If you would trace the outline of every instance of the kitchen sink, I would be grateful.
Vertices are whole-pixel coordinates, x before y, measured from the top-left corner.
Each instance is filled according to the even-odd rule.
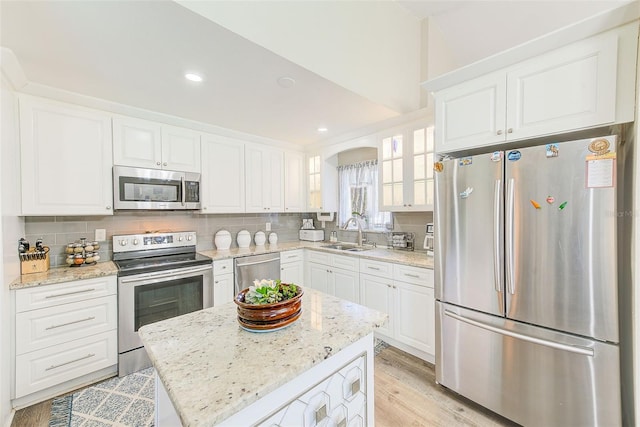
[[[342,244],[333,244],[329,245],[323,245],[322,248],[332,249],[346,251],[355,252],[366,251],[372,249],[372,248],[359,247],[354,245]]]

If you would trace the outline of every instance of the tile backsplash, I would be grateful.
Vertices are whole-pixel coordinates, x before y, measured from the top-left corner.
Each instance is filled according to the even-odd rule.
[[[160,212],[119,212],[112,216],[44,217],[25,217],[25,237],[33,244],[37,238],[42,238],[45,245],[50,247],[51,267],[64,265],[64,249],[67,244],[85,237],[90,241],[94,240],[95,229],[106,229],[107,242],[101,242],[99,253],[103,260],[110,260],[112,256],[112,235],[143,233],[149,231],[197,231],[197,250],[215,249],[213,241],[216,232],[223,229],[227,230],[235,237],[231,247],[237,247],[235,236],[240,230],[247,229],[252,235],[257,231],[266,231],[266,223],[271,222],[271,231],[276,232],[280,242],[293,241],[298,240],[298,231],[301,227],[302,218],[311,217],[311,214],[231,214],[205,215],[194,213],[164,211]]]
[[[276,214],[229,214],[205,215],[194,213],[164,211],[160,212],[119,212],[112,216],[25,217],[25,237],[33,244],[37,238],[42,238],[45,245],[51,248],[51,266],[63,266],[65,257],[64,249],[67,244],[85,237],[89,240],[94,240],[95,229],[106,229],[107,242],[101,242],[99,253],[103,261],[112,259],[112,235],[143,233],[149,231],[197,231],[197,251],[215,249],[213,241],[216,232],[223,229],[228,230],[233,237],[232,247],[237,247],[235,236],[240,230],[247,229],[252,235],[257,231],[266,231],[265,223],[270,222],[272,231],[277,233],[280,242],[297,241],[303,218],[314,218],[315,228],[321,228],[321,223],[316,219],[316,215],[308,213]],[[416,237],[415,250],[422,250],[426,222],[432,222],[432,212],[407,212],[394,214],[394,231],[407,231],[414,232]],[[339,241],[356,242],[356,232],[339,230],[334,221],[325,223],[325,240],[329,239],[330,231],[337,230]],[[382,233],[367,233],[367,238],[379,245],[386,245],[386,236]]]

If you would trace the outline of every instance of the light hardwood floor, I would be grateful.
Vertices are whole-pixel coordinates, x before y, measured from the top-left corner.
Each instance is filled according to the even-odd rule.
[[[393,347],[387,347],[376,356],[374,361],[375,393],[375,411],[376,427],[439,426],[516,426],[513,423],[487,410],[482,407],[435,384],[435,373],[433,365]],[[51,404],[51,400],[17,411],[11,427],[48,427]]]
[[[433,365],[393,347],[386,347],[374,358],[375,415],[376,427],[437,426],[516,426],[518,425],[436,384],[435,379],[435,370]]]

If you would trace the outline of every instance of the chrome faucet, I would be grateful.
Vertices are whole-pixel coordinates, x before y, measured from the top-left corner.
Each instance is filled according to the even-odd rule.
[[[358,228],[358,233],[357,244],[359,247],[363,246],[362,226],[361,225],[360,221],[354,216],[353,216],[347,220],[343,226],[343,230],[347,230],[347,229],[349,225],[354,220]]]

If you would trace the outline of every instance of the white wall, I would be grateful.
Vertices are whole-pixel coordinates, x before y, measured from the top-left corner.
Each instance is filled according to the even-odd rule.
[[[177,0],[178,3],[234,32],[311,71],[358,94],[402,113],[413,111],[419,108],[420,56],[420,21],[395,2],[387,1],[274,1],[250,2]]]
[[[10,85],[2,74],[0,90],[0,118],[1,122],[0,147],[0,212],[1,216],[0,239],[3,243],[0,247],[0,256],[3,261],[0,267],[3,282],[0,294],[0,425],[7,425],[13,413],[10,404],[10,356],[12,352],[10,346],[10,332],[12,323],[10,313],[10,294],[8,286],[20,273],[17,252],[17,240],[24,235],[24,219],[18,217],[20,206],[19,153],[17,101],[14,93]]]

